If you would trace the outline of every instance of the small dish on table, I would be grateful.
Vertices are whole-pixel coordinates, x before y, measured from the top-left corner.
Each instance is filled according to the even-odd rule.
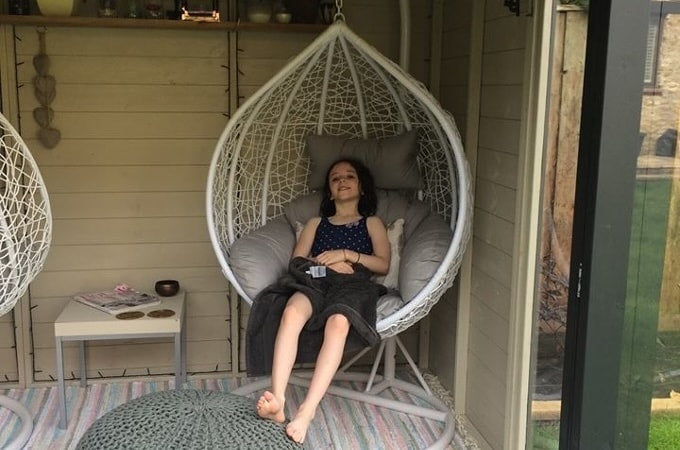
[[[179,291],[180,286],[178,280],[172,280],[169,279],[165,280],[160,280],[155,283],[155,290],[157,294],[163,297],[171,297],[177,294]]]

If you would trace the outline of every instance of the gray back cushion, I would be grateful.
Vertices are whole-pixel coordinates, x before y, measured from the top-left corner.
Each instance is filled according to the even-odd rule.
[[[341,158],[352,158],[360,160],[370,169],[377,187],[383,189],[405,189],[416,190],[422,188],[422,181],[416,159],[418,154],[417,131],[412,130],[403,134],[381,139],[365,139],[326,135],[308,135],[306,141],[306,148],[311,161],[311,170],[308,180],[308,186],[310,190],[322,189],[325,183],[326,174],[332,163]]]
[[[443,260],[449,247],[453,234],[450,228],[438,214],[430,212],[419,224],[410,237],[404,241],[399,270],[399,290],[404,301],[408,302],[414,298],[431,279]]]
[[[285,218],[281,216],[272,220],[265,225],[238,239],[231,247],[229,257],[230,266],[245,293],[252,299],[265,287],[275,282],[286,270],[295,245],[295,235]]]

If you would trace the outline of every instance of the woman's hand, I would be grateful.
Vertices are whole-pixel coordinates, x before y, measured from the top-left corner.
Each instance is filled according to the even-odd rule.
[[[337,250],[330,250],[320,253],[316,258],[317,262],[321,264],[329,267],[335,264],[347,261],[345,257],[346,251],[339,249]]]
[[[340,263],[335,263],[328,266],[328,268],[338,273],[347,274],[353,274],[354,270],[351,264],[347,262],[338,262]]]

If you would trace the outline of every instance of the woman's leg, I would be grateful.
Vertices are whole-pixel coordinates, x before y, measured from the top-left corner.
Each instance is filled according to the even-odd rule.
[[[288,435],[295,441],[300,443],[304,441],[308,427],[315,414],[316,408],[327,390],[341,362],[344,350],[345,343],[350,327],[350,323],[344,315],[334,314],[327,319],[324,332],[324,340],[318,356],[308,392],[295,417],[288,425],[286,430]]]
[[[296,291],[289,299],[282,315],[275,342],[272,371],[272,392],[265,391],[256,404],[259,416],[279,422],[283,422],[285,418],[284,414],[285,392],[288,382],[297,354],[299,335],[304,325],[312,315],[312,306],[308,296]]]

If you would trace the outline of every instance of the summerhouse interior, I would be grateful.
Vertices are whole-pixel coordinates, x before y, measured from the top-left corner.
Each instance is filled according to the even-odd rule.
[[[133,0],[117,0],[118,18],[97,18],[99,1],[84,0],[72,17],[40,16],[37,3],[30,2],[33,16],[14,16],[0,10],[0,80],[2,112],[19,131],[35,159],[47,187],[53,215],[53,237],[46,264],[12,312],[0,319],[0,389],[53,386],[57,377],[54,328],[56,318],[75,293],[107,290],[123,282],[141,290],[153,290],[155,280],[177,279],[186,294],[186,356],[189,379],[244,376],[244,334],[249,307],[239,300],[218,265],[206,225],[206,180],[215,145],[232,113],[327,27],[321,24],[253,24],[243,15],[248,2],[219,1],[221,23],[125,19]],[[422,371],[433,375],[453,399],[453,408],[469,436],[481,448],[506,448],[521,432],[524,419],[515,405],[526,404],[528,383],[519,366],[527,351],[515,348],[518,330],[512,325],[526,310],[519,285],[531,286],[532,280],[517,274],[530,265],[520,253],[518,224],[525,215],[525,150],[531,110],[529,90],[534,86],[530,68],[536,63],[536,28],[541,26],[534,2],[523,2],[516,13],[502,0],[435,0],[404,2],[381,0],[345,0],[341,2],[348,27],[397,64],[408,58],[407,70],[429,90],[455,119],[470,167],[474,194],[472,235],[456,281],[426,317],[399,336]],[[171,339],[90,342],[86,346],[90,383],[171,378],[175,372]],[[51,126],[60,133],[56,143],[39,138],[40,127],[31,113],[40,104],[33,91],[34,57],[42,50],[51,60],[49,71],[56,81]],[[78,345],[65,344],[64,361],[67,384],[75,385],[79,377]],[[406,20],[410,29],[407,55],[401,54],[402,27]],[[369,370],[372,359],[366,356],[364,366]]]

